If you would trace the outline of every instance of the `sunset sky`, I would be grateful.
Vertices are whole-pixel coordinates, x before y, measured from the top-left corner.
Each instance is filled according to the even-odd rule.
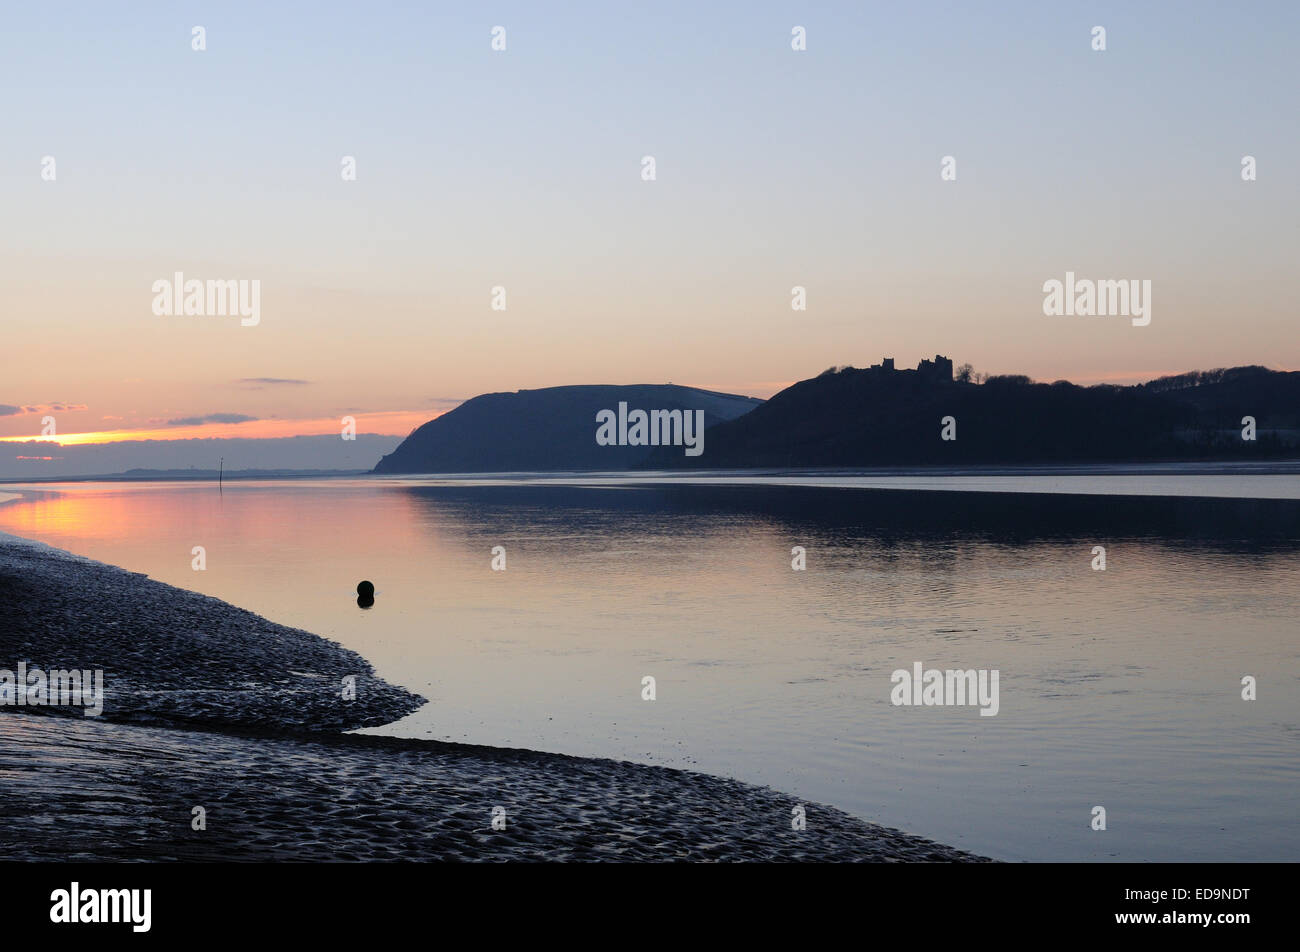
[[[902,367],[939,352],[988,372],[1123,383],[1191,369],[1253,363],[1300,369],[1294,277],[1300,225],[1300,144],[1293,44],[1300,6],[1279,1],[1236,9],[1208,3],[692,4],[282,4],[224,3],[9,5],[0,34],[0,82],[7,93],[0,162],[3,349],[0,353],[0,438],[37,438],[48,414],[68,441],[338,435],[341,416],[356,416],[359,432],[398,436],[477,393],[582,383],[676,383],[765,397],[832,364],[866,365],[892,354]],[[1044,316],[1042,284],[1070,270],[1084,277],[1152,280],[1152,321]],[[155,316],[151,286],[179,271],[189,278],[261,281],[261,323],[245,328],[235,316]],[[791,286],[807,287],[808,310],[791,311]],[[1257,158],[1258,181],[1241,181],[1242,156]],[[940,181],[942,156],[956,157],[957,181]],[[807,27],[807,51],[791,50],[792,26]],[[1106,26],[1107,51],[1091,50],[1092,26]],[[357,181],[341,180],[342,157],[356,156]],[[657,181],[641,180],[643,155],[656,157]],[[492,287],[506,287],[507,311],[491,310]],[[490,49],[493,26],[506,27],[507,50]],[[206,28],[206,51],[191,50],[192,26]],[[55,158],[56,181],[42,180],[43,157]]]

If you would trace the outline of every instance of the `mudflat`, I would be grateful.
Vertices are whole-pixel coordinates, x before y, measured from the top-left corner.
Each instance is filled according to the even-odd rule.
[[[8,860],[391,861],[395,860],[550,861],[988,861],[978,856],[737,780],[667,768],[539,752],[343,733],[358,727],[388,723],[421,706],[423,698],[378,678],[361,656],[308,632],[286,628],[230,604],[15,537],[0,534],[0,665],[104,671],[103,711],[92,717],[77,705],[0,706],[0,847]],[[802,810],[806,827],[795,830],[792,818]]]

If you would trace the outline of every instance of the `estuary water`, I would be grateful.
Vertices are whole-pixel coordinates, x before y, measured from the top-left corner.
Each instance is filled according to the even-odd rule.
[[[217,597],[342,643],[373,661],[379,674],[430,699],[423,710],[375,732],[624,759],[735,777],[947,843],[1007,860],[1297,860],[1300,826],[1294,820],[1300,749],[1300,476],[1170,474],[1144,486],[1112,473],[1023,477],[1073,482],[1039,485],[955,476],[755,477],[684,480],[645,476],[344,479],[204,482],[86,482],[3,487],[21,497],[0,505],[0,529]],[[892,672],[924,668],[998,671],[998,714],[982,717],[977,705],[905,706],[891,703]],[[355,585],[366,578],[377,588],[373,608],[357,607]],[[1096,806],[1106,809],[1106,830],[1091,828]],[[1256,679],[1256,700],[1242,699],[1246,677]]]

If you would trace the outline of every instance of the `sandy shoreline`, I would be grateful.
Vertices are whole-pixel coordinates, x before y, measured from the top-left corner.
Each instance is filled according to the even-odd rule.
[[[733,780],[660,767],[545,753],[341,733],[356,727],[391,722],[423,704],[423,698],[380,680],[361,656],[309,633],[281,626],[227,603],[0,533],[0,664],[104,670],[104,711],[90,718],[79,708],[0,708],[0,843],[9,859],[307,861],[389,860],[978,861],[981,857],[851,817],[841,811]],[[806,810],[807,829],[791,829],[792,809]],[[343,701],[341,684],[355,677],[356,700]],[[206,810],[206,830],[192,829],[195,806]],[[505,830],[491,828],[494,809],[504,809]]]

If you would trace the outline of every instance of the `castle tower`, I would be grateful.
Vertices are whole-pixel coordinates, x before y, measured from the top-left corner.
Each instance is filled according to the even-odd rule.
[[[951,383],[953,379],[953,363],[951,359],[937,354],[933,361],[926,359],[921,360],[916,369],[919,376],[930,382],[944,382]]]

